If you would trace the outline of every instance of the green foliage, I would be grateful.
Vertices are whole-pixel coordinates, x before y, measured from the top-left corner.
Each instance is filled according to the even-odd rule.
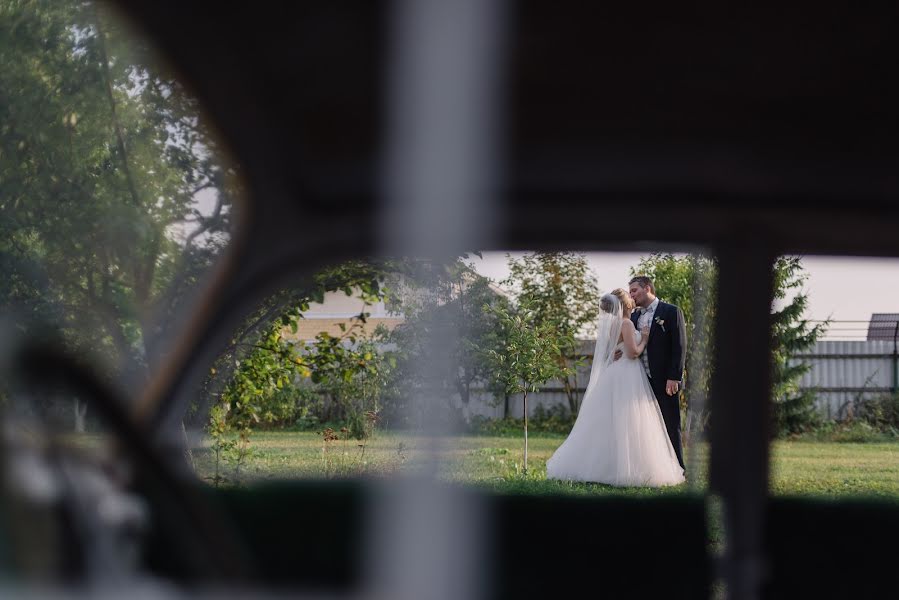
[[[527,300],[521,300],[516,308],[504,305],[484,308],[497,316],[500,328],[499,338],[503,343],[499,349],[489,348],[486,354],[490,359],[496,387],[508,394],[522,394],[524,430],[524,471],[528,468],[528,416],[527,399],[528,393],[537,391],[547,380],[567,377],[571,368],[559,360],[561,353],[554,322],[539,322],[535,311]]]
[[[212,442],[211,446],[214,456],[214,470],[209,478],[216,487],[227,480],[221,472],[221,466],[227,454],[233,451],[236,446],[236,442],[228,437],[231,431],[227,421],[227,414],[231,407],[223,403],[213,407],[210,413],[208,428],[208,432]]]
[[[702,255],[694,254],[679,257],[669,253],[654,253],[641,259],[637,266],[630,268],[630,276],[643,275],[650,277],[654,282],[658,296],[667,302],[679,306],[684,314],[686,322],[692,326],[687,328],[688,342],[700,332],[694,328],[701,324],[708,324],[713,321],[715,313],[713,301],[716,292],[717,266],[714,260]]]
[[[198,105],[170,75],[160,68],[142,40],[112,20],[92,2],[63,0],[51,2],[7,2],[0,4],[0,281],[0,306],[26,332],[39,322],[58,328],[72,351],[99,356],[109,379],[125,374],[144,380],[159,360],[161,341],[176,327],[185,301],[229,239],[231,198],[239,192],[199,111]],[[215,209],[201,207],[203,196]]]
[[[686,407],[692,404],[690,399],[698,396],[707,397],[711,374],[710,362],[714,355],[713,341],[716,312],[714,301],[717,290],[717,265],[713,259],[697,254],[678,256],[668,253],[654,253],[641,259],[637,266],[630,269],[631,276],[644,275],[653,279],[657,294],[662,300],[680,307],[685,318],[688,354],[685,377],[685,388],[680,397],[682,413],[687,414]],[[706,415],[691,415],[691,419],[686,419],[686,429],[688,433],[695,428],[704,426]]]
[[[856,418],[868,424],[879,431],[888,432],[894,435],[899,435],[899,394],[884,394],[879,396],[860,400],[857,404],[855,410]]]
[[[857,397],[841,406],[836,419],[819,423],[812,427],[803,428],[800,436],[792,436],[807,439],[841,442],[879,442],[899,439],[899,394],[884,394],[866,397],[860,393]]]
[[[538,405],[534,410],[528,421],[529,433],[567,435],[573,426],[576,416],[571,415],[565,406],[559,404],[546,408],[542,405]],[[473,434],[495,436],[503,436],[516,437],[520,435],[524,426],[524,419],[509,418],[497,419],[475,416],[470,420],[468,431]]]
[[[234,480],[239,480],[240,470],[251,450],[251,438],[253,431],[261,426],[293,420],[309,422],[310,404],[319,409],[318,401],[324,395],[330,398],[333,411],[327,414],[348,423],[349,435],[363,440],[371,437],[378,422],[378,402],[395,361],[391,356],[379,351],[374,340],[356,338],[355,331],[360,326],[358,322],[339,338],[320,333],[310,348],[302,349],[283,339],[283,329],[287,321],[283,318],[275,321],[244,359],[236,361],[236,369],[217,402],[210,408],[207,432],[212,439],[217,466],[221,457],[230,458],[235,465]],[[302,378],[314,384],[311,388],[302,384]],[[219,482],[220,475],[217,467],[213,481]],[[295,314],[290,310],[288,320]]]
[[[355,437],[370,437],[378,417],[377,398],[395,364],[395,358],[378,351],[374,340],[359,340],[356,335],[368,315],[363,311],[340,338],[321,333],[310,348],[300,348],[283,338],[286,330],[296,334],[299,321],[312,302],[321,302],[327,292],[339,290],[360,297],[366,305],[383,297],[381,282],[388,263],[350,261],[318,271],[303,291],[283,291],[272,296],[248,317],[211,368],[201,393],[201,401],[193,407],[193,415],[208,413],[206,429],[215,444],[233,431],[237,434],[236,446],[224,448],[236,456],[236,475],[249,450],[253,430],[262,427],[287,424],[310,427],[330,418],[349,420]],[[323,396],[330,398],[337,413],[316,414],[324,412]],[[383,339],[384,331],[377,331],[376,336]]]
[[[774,402],[774,417],[776,429],[775,434],[781,437],[813,429],[821,424],[823,420],[821,413],[817,409],[815,403],[817,394],[812,390],[801,390],[791,387],[791,393],[782,397]]]
[[[498,379],[501,388],[508,394],[524,394],[535,392],[548,380],[566,375],[567,368],[559,364],[558,358],[560,350],[552,323],[538,322],[536,313],[528,303],[521,301],[517,307],[505,306],[485,307],[497,316],[500,328],[500,338],[503,342],[500,349],[488,348],[487,354],[493,363],[493,372]]]
[[[551,379],[559,379],[567,396],[570,412],[576,414],[579,409],[580,400],[578,396],[576,376],[580,361],[577,357],[577,337],[595,321],[598,313],[598,289],[595,276],[591,273],[584,255],[567,252],[538,252],[526,255],[519,260],[509,258],[510,275],[502,283],[518,291],[516,299],[520,305],[526,305],[533,316],[533,323],[554,340],[556,361],[559,367]]]
[[[563,434],[568,434],[573,426],[576,418],[563,405],[554,405],[546,408],[542,405],[538,405],[535,410],[531,418],[538,431]]]
[[[203,386],[198,403],[192,407],[191,418],[197,418],[207,414],[211,405],[219,401],[225,389],[236,376],[237,367],[245,360],[257,363],[283,363],[280,369],[295,370],[300,379],[308,378],[310,373],[296,362],[297,356],[281,347],[286,343],[282,338],[284,331],[296,332],[299,323],[311,302],[322,302],[327,292],[342,291],[349,296],[355,295],[363,301],[365,306],[384,298],[387,293],[381,282],[394,270],[401,268],[401,261],[368,261],[356,260],[331,266],[318,272],[306,282],[301,282],[296,289],[282,290],[270,296],[246,317],[242,325],[234,332],[229,344],[223,348]],[[269,387],[263,398],[278,405],[267,408],[272,418],[264,421],[275,424],[288,416],[283,413],[289,396],[301,407],[316,404],[308,390],[280,388],[285,391],[275,391]],[[368,315],[363,310],[352,322],[364,323]],[[293,418],[304,418],[302,414],[294,414]]]
[[[357,439],[368,439],[379,419],[381,397],[386,394],[393,380],[392,374],[397,365],[395,356],[379,349],[379,343],[387,333],[381,329],[371,338],[358,338],[350,328],[343,337],[335,337],[323,332],[317,335],[314,343],[305,351],[303,359],[309,370],[309,378],[319,392],[327,396],[330,401],[330,410],[326,413],[328,419],[347,422],[353,437]]]
[[[276,414],[282,410],[278,401],[284,397],[280,393],[299,374],[308,373],[308,367],[293,345],[284,342],[280,328],[272,327],[267,331],[267,335],[256,343],[253,351],[242,360],[235,361],[236,368],[230,383],[223,392],[218,404],[229,407],[227,420],[229,425],[248,438],[251,430],[264,420],[270,421],[276,419]]]
[[[798,353],[811,348],[826,330],[828,323],[820,323],[813,326],[803,316],[808,308],[808,294],[801,289],[808,276],[802,274],[801,257],[783,256],[777,259],[774,269],[774,293],[775,305],[772,311],[772,374],[774,409],[774,429],[776,435],[786,435],[814,427],[820,422],[820,416],[814,405],[814,395],[799,389],[800,378],[812,367],[806,363],[791,363],[790,359]],[[787,296],[794,293],[791,300],[787,301]],[[779,303],[784,305],[777,309]]]
[[[794,440],[839,443],[875,443],[890,442],[899,439],[899,430],[891,427],[879,427],[861,419],[848,419],[840,421],[832,420],[822,421],[813,427],[806,427],[799,433],[789,435],[788,439]]]
[[[443,368],[436,378],[441,389],[457,393],[464,407],[469,403],[473,386],[491,381],[491,364],[486,355],[486,349],[496,347],[498,325],[495,313],[484,308],[508,304],[507,299],[492,288],[489,279],[477,274],[471,265],[457,260],[448,263],[421,284],[417,300],[404,305],[405,320],[388,337],[397,347],[405,394],[413,394],[415,386],[434,385],[434,377],[429,377],[427,384],[421,380],[422,374],[418,366],[422,363]]]
[[[285,290],[270,297],[246,319],[210,370],[198,403],[193,406],[193,416],[209,414],[206,429],[214,439],[237,433],[236,447],[222,447],[236,456],[238,466],[249,451],[251,433],[256,429],[274,426],[313,429],[327,423],[341,424],[340,430],[355,439],[368,440],[381,420],[384,400],[402,395],[400,388],[404,375],[398,367],[398,358],[416,351],[409,343],[403,351],[382,349],[386,342],[394,340],[380,327],[368,338],[361,334],[369,314],[363,309],[336,337],[322,332],[306,347],[300,348],[284,339],[285,331],[296,333],[299,321],[312,302],[322,302],[327,292],[338,291],[360,298],[366,307],[381,300],[398,302],[395,291],[384,285],[398,274],[443,282],[442,292],[451,299],[452,286],[459,286],[459,301],[442,311],[457,318],[459,327],[468,332],[459,351],[471,350],[480,332],[468,302],[469,298],[483,299],[486,279],[471,277],[472,271],[456,259],[447,264],[406,259],[352,260],[325,268],[294,290]],[[479,373],[479,362],[466,356],[467,374],[455,374],[456,381],[468,381]]]

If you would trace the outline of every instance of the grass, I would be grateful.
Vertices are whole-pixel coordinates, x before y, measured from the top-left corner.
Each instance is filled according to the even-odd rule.
[[[853,496],[870,496],[899,499],[899,442],[859,443],[832,443],[801,441],[784,441],[775,443],[773,451],[772,479],[771,490],[776,495],[820,495],[832,497]]]
[[[681,494],[703,494],[707,487],[707,448],[703,445],[694,445],[695,459],[691,464],[688,450],[688,482],[678,486],[659,488],[638,487],[618,488],[603,484],[546,480],[545,462],[565,439],[564,435],[544,433],[529,436],[529,469],[523,470],[523,439],[507,435],[466,435],[432,440],[394,432],[380,432],[362,449],[355,440],[332,441],[324,451],[321,435],[308,432],[261,432],[254,434],[252,453],[243,467],[241,483],[282,479],[360,476],[388,476],[394,473],[423,467],[430,451],[441,477],[446,481],[471,486],[491,492],[512,494],[641,497],[647,498]],[[771,493],[775,495],[836,498],[869,497],[899,501],[899,442],[847,443],[795,440],[775,442],[772,447]],[[723,533],[719,501],[709,496],[707,530],[710,552],[716,555],[723,551]],[[209,480],[213,471],[211,452],[205,447],[194,451],[195,467],[200,477]],[[223,469],[227,476],[231,469],[227,464]]]
[[[523,439],[508,436],[468,435],[436,439],[430,455],[429,440],[404,433],[380,432],[363,448],[353,439],[330,442],[324,453],[321,435],[310,432],[260,432],[253,435],[252,452],[241,469],[241,483],[274,479],[362,476],[380,476],[423,467],[428,456],[435,459],[441,477],[447,481],[472,485],[497,492],[543,494],[654,496],[704,491],[706,487],[705,448],[699,445],[698,469],[689,473],[689,483],[671,488],[620,488],[599,484],[546,480],[544,464],[564,439],[564,435],[544,434],[530,435],[528,472],[523,469]],[[772,448],[772,493],[780,495],[851,496],[871,496],[899,499],[899,442],[841,443],[810,441],[777,441]],[[212,454],[205,447],[194,451],[195,467],[201,478],[209,479],[213,471]],[[226,477],[234,471],[232,465],[222,465]]]

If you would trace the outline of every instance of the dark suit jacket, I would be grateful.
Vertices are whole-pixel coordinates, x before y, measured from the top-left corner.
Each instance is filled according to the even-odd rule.
[[[684,317],[680,308],[674,305],[666,303],[660,300],[655,312],[650,330],[650,338],[644,352],[648,353],[649,369],[654,385],[658,385],[667,380],[682,381],[685,367],[686,349],[686,334]],[[636,309],[631,318],[636,328],[639,317],[639,313]]]

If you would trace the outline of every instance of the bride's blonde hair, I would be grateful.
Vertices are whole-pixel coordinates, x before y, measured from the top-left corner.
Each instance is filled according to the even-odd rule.
[[[611,292],[613,294],[618,297],[626,311],[631,311],[635,308],[635,304],[633,300],[627,291],[621,288],[617,288]]]

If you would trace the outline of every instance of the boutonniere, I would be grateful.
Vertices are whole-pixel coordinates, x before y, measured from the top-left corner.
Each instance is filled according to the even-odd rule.
[[[653,321],[660,326],[664,333],[666,330],[664,326],[665,321],[664,320],[657,317]]]

